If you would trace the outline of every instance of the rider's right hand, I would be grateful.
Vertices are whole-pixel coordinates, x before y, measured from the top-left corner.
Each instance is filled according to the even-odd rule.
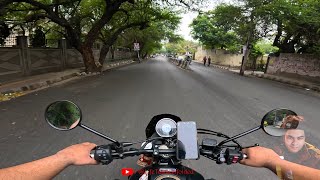
[[[66,160],[68,165],[93,165],[98,164],[98,162],[91,158],[90,155],[90,151],[97,146],[96,145],[96,144],[95,144],[87,142],[83,143],[70,146],[56,153],[56,156],[58,156],[58,158],[62,158],[62,159]]]
[[[273,150],[266,148],[258,146],[257,147],[253,147],[244,149],[241,151],[248,156],[244,159],[240,161],[240,163],[248,166],[257,167],[264,167],[268,168],[273,165],[272,164],[276,163],[277,160],[281,160],[278,154],[273,151]]]

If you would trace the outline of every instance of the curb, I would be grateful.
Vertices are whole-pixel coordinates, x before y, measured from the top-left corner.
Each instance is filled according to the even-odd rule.
[[[244,76],[250,77],[251,76],[255,77],[262,78],[287,84],[303,88],[312,90],[318,92],[320,92],[320,86],[313,85],[307,84],[306,84],[292,80],[283,79],[280,77],[274,77],[263,74],[256,74],[250,73],[252,74],[245,74]],[[215,68],[218,68],[228,70],[233,73],[235,74],[239,74],[238,72],[230,71],[232,70],[228,67],[216,65],[209,65]],[[198,61],[192,61],[195,62],[199,63],[204,64]]]
[[[215,65],[210,65],[209,68],[211,66],[215,68],[221,68],[219,69],[229,70],[231,68],[228,67]]]
[[[24,85],[20,87],[13,88],[9,90],[0,91],[0,94],[4,94],[15,93],[21,92],[35,90],[44,87],[48,86],[73,78],[73,77],[82,76],[86,77],[100,74],[102,73],[91,73],[86,75],[85,73],[75,72],[77,73],[73,73],[59,77],[56,77],[52,79],[41,81],[39,82],[26,85]],[[135,63],[135,62],[131,60],[127,60],[121,62],[111,63],[105,66],[105,67],[101,72],[107,71],[107,70],[130,64]]]
[[[219,68],[222,69],[229,70],[230,68],[226,66],[222,66],[213,64],[212,63],[209,67]],[[204,65],[203,64],[203,62],[197,61],[193,60],[195,61],[191,61],[197,63]],[[205,66],[208,67],[207,65]]]
[[[280,77],[272,77],[267,75],[261,74],[251,74],[249,75],[244,75],[247,76],[251,76],[255,77],[262,78],[274,81],[280,82],[282,83],[291,85],[303,88],[312,90],[318,92],[320,92],[320,87],[315,85],[306,84],[292,80],[283,79]]]
[[[2,91],[0,91],[0,94],[5,94],[21,92],[26,91],[34,90],[47,86],[60,82],[64,80],[70,79],[71,78],[77,76],[77,73],[74,73],[67,75],[48,80],[42,82],[34,83],[28,85],[24,85],[21,87],[14,88],[10,90]]]

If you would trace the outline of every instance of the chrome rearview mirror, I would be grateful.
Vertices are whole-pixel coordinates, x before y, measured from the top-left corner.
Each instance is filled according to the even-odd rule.
[[[51,126],[56,129],[61,130],[70,130],[76,127],[80,124],[82,117],[81,111],[79,107],[77,105],[72,102],[64,100],[65,101],[57,101],[51,104],[46,108],[45,115],[46,120],[50,126]]]
[[[261,126],[266,133],[272,136],[281,136],[289,129],[295,129],[298,127],[299,123],[299,121],[292,117],[296,117],[297,115],[296,113],[290,110],[286,109],[274,109],[266,114],[263,118],[261,122]]]
[[[70,101],[64,100],[60,101],[57,101],[52,103],[46,108],[45,113],[45,118],[48,124],[55,129],[65,131],[73,129],[78,126],[83,128],[97,135],[114,143],[119,147],[120,147],[120,142],[117,141],[108,136],[101,133],[81,123],[82,117],[82,113],[80,108],[74,103]]]

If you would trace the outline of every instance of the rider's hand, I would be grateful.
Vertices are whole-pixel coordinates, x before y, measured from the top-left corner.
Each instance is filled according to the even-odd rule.
[[[265,167],[267,168],[271,166],[271,164],[278,160],[281,160],[278,154],[273,151],[273,150],[266,148],[258,146],[256,147],[254,147],[243,149],[242,152],[247,155],[247,158],[240,161],[240,163],[248,166],[257,167]]]
[[[89,165],[98,164],[97,161],[96,161],[90,157],[90,152],[95,146],[96,148],[96,144],[95,144],[87,142],[86,143],[78,144],[70,146],[56,153],[57,156],[62,158],[67,161],[68,164],[71,165]]]
[[[285,118],[284,118],[283,122],[280,127],[282,128],[286,128],[286,124],[289,122],[297,121],[300,122],[304,121],[304,117],[302,116],[289,115]]]

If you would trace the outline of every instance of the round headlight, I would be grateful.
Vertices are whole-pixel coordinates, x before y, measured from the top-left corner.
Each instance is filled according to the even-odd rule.
[[[172,136],[176,135],[177,129],[177,125],[175,121],[169,118],[164,118],[159,121],[158,122],[156,125],[156,130],[157,134],[161,137],[174,137]]]

